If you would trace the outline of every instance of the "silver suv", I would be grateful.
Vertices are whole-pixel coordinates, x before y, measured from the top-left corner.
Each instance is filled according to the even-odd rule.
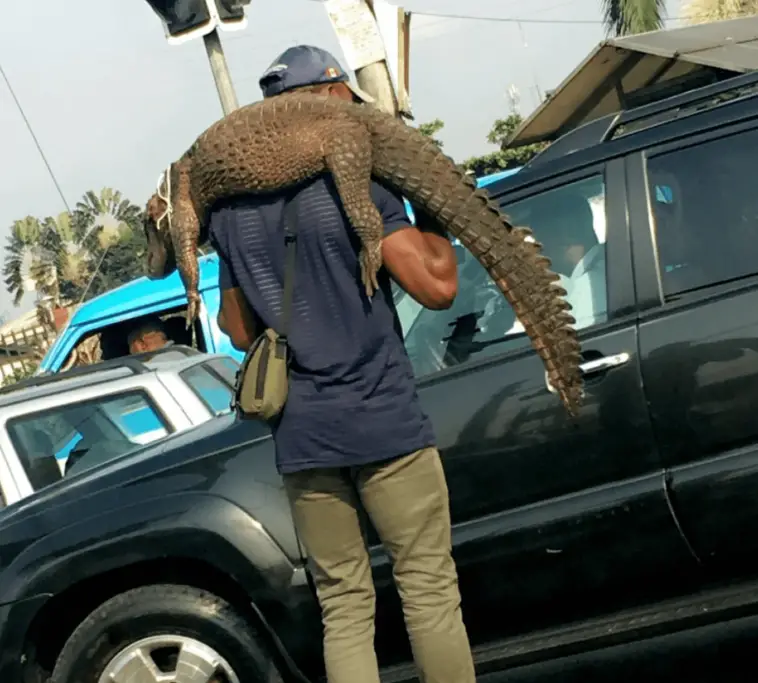
[[[195,426],[229,411],[238,363],[227,355],[201,353],[188,347],[172,346],[155,352],[116,359],[55,374],[39,376],[0,389],[0,494],[5,505],[10,505],[76,471],[108,461],[142,445]]]

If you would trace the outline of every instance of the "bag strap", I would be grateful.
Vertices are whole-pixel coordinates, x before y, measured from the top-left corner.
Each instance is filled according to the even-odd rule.
[[[297,204],[296,199],[297,191],[295,190],[285,199],[284,212],[284,229],[286,256],[284,275],[282,319],[280,337],[285,343],[289,333],[295,275],[297,236],[297,221],[296,216]]]

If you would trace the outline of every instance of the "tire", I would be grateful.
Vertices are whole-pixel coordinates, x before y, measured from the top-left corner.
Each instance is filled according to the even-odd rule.
[[[209,592],[192,587],[176,585],[153,585],[127,591],[110,599],[96,609],[78,626],[65,644],[58,659],[49,683],[100,683],[135,679],[142,681],[163,680],[157,674],[175,672],[180,652],[182,661],[211,670],[216,662],[224,674],[207,680],[214,683],[281,683],[281,678],[271,658],[262,647],[250,625],[225,601]],[[207,679],[178,676],[177,683]],[[139,676],[152,669],[157,675]],[[111,674],[118,671],[122,673],[111,678]]]

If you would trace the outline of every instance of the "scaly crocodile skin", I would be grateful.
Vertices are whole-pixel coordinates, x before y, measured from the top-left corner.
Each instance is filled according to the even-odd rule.
[[[549,379],[569,413],[576,416],[582,397],[580,350],[568,304],[540,244],[527,238],[533,233],[527,228],[512,226],[496,204],[426,136],[376,108],[310,93],[294,92],[241,107],[209,127],[180,159],[170,166],[171,214],[162,220],[168,205],[157,193],[147,203],[145,227],[148,240],[148,271],[151,278],[160,278],[178,268],[189,298],[188,323],[196,318],[199,306],[197,248],[206,239],[208,210],[216,200],[243,193],[280,191],[327,171],[332,174],[348,218],[361,240],[360,264],[363,284],[369,297],[377,289],[376,273],[381,266],[382,219],[369,194],[371,176],[406,197],[430,219],[458,239],[482,263],[514,310],[546,368]],[[164,178],[160,190],[164,197],[168,189]]]

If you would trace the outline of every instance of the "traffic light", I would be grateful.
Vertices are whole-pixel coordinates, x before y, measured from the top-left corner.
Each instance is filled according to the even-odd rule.
[[[146,0],[151,7],[162,20],[167,34],[170,38],[189,37],[188,33],[193,36],[205,33],[204,29],[212,30],[215,26],[213,21],[213,17],[206,0]]]
[[[250,0],[145,0],[162,21],[169,44],[178,44],[207,34],[217,28],[224,30],[238,30],[246,27],[245,7],[250,4]]]
[[[215,0],[215,4],[218,15],[221,22],[236,22],[245,20],[245,6],[250,5],[250,0]]]

